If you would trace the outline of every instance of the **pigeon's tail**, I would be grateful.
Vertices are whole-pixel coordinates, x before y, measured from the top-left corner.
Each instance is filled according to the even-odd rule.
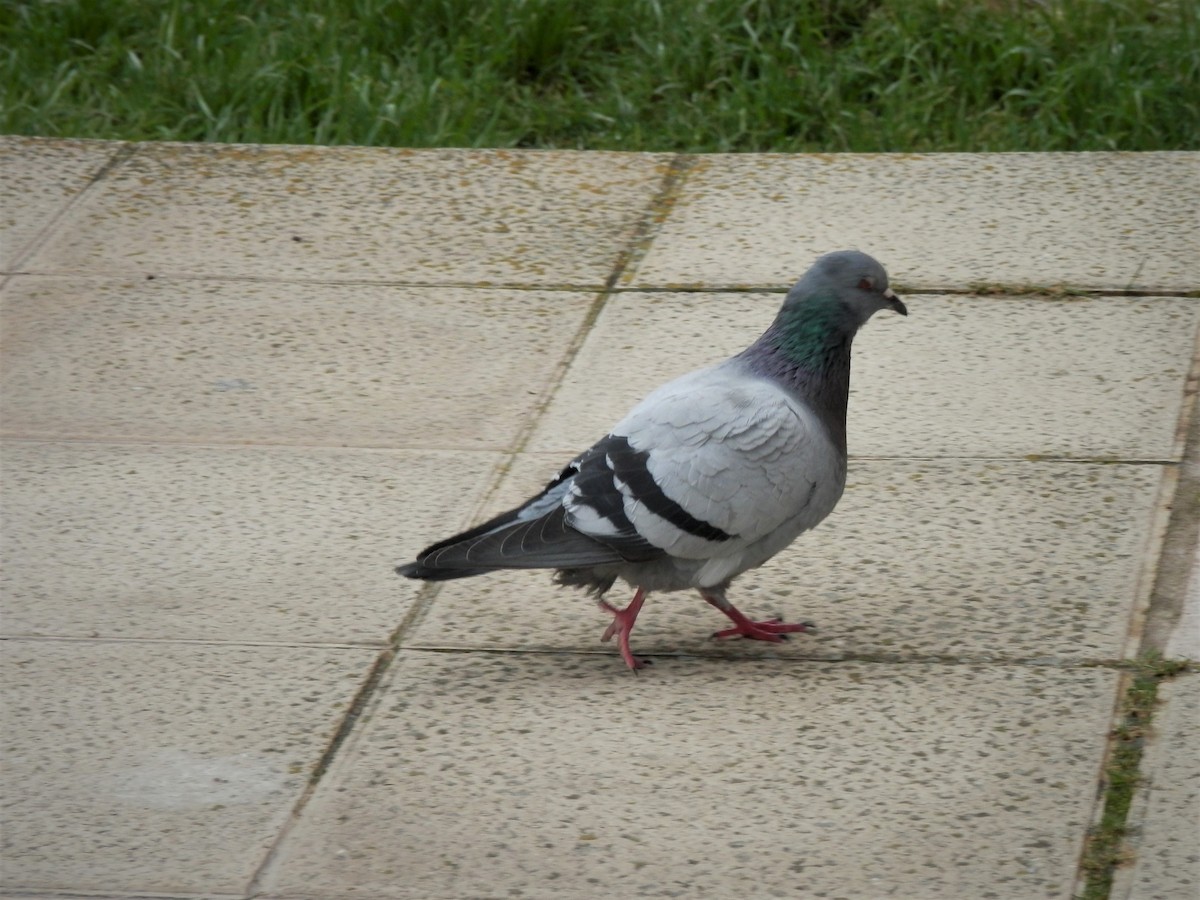
[[[500,569],[569,568],[621,562],[622,558],[617,551],[575,530],[567,524],[561,506],[535,518],[525,518],[528,507],[521,507],[468,531],[432,545],[421,552],[414,562],[397,567],[397,573],[406,577],[427,580],[445,580],[473,576]]]
[[[441,569],[426,566],[419,562],[413,562],[395,566],[395,572],[406,578],[429,581],[442,581],[475,576],[487,573],[491,569]]]
[[[539,495],[523,505],[503,513],[469,530],[431,545],[419,553],[415,561],[398,566],[395,572],[409,578],[436,581],[475,576],[502,569],[571,568],[622,562],[622,556],[613,548],[586,535],[568,525],[561,500],[575,471],[569,468]]]

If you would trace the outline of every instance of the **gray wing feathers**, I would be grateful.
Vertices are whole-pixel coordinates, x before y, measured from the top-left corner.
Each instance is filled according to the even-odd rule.
[[[812,497],[815,484],[840,484],[845,467],[817,418],[775,384],[719,366],[689,375],[651,395],[615,428],[613,433],[627,436],[632,447],[649,451],[647,468],[664,493],[691,515],[731,535],[735,543],[726,544],[720,552],[728,553],[757,540],[796,518]],[[629,497],[625,510],[641,535],[676,556],[701,559],[715,555],[713,543],[675,528]]]

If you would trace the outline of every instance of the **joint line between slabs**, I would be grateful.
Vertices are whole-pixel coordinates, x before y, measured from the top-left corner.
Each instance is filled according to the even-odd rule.
[[[87,447],[162,447],[235,451],[314,450],[353,453],[445,453],[487,455],[499,454],[513,458],[524,451],[529,438],[523,428],[513,442],[513,448],[456,446],[451,444],[431,445],[399,445],[395,443],[324,443],[294,440],[256,440],[153,436],[58,434],[47,432],[0,432],[0,444],[63,444]],[[1179,467],[1181,459],[1166,458],[1103,456],[1072,456],[1030,453],[994,454],[972,454],[950,453],[931,455],[872,453],[850,453],[850,461],[977,462],[991,462],[1021,464],[1032,463]],[[557,453],[567,459],[579,449],[547,448],[541,452]],[[534,417],[544,411],[535,405]],[[490,486],[487,495],[493,492]]]
[[[620,282],[630,280],[652,245],[662,224],[668,219],[678,200],[688,173],[698,163],[695,158],[686,154],[676,154],[669,162],[660,182],[658,190],[648,203],[627,247],[620,252],[605,285],[605,294],[612,294],[622,289],[618,287]]]
[[[1072,896],[1085,900],[1109,900],[1120,887],[1117,874],[1129,863],[1129,823],[1139,794],[1143,794],[1151,787],[1142,772],[1146,735],[1152,733],[1161,684],[1195,669],[1186,662],[1176,663],[1143,655],[1143,666],[1129,665],[1118,685],[1104,759],[1098,774],[1099,786],[1077,864]]]
[[[185,282],[189,281],[307,286],[336,286],[428,289],[432,290],[455,289],[487,291],[521,291],[589,293],[600,289],[600,284],[563,282],[540,284],[523,281],[431,281],[398,277],[292,277],[281,275],[270,275],[207,273],[202,274],[188,271],[72,271],[35,271],[15,269],[6,274],[28,278],[61,279],[65,278],[127,281],[133,277],[150,281]]]
[[[958,297],[985,299],[1038,299],[1048,303],[1067,302],[1076,299],[1194,299],[1197,295],[1194,290],[1177,288],[1127,290],[1104,288],[1080,288],[1071,293],[1061,295],[1048,295],[1034,286],[1013,285],[1011,290],[1000,292],[974,290],[969,287],[942,288],[896,285],[897,292],[905,296]],[[752,284],[690,283],[675,284],[628,285],[613,287],[613,293],[742,294],[785,294],[791,285],[775,283]]]
[[[742,664],[814,665],[833,666],[848,664],[860,664],[888,666],[927,665],[984,667],[1012,667],[1037,670],[1070,671],[1100,669],[1121,674],[1136,673],[1139,667],[1138,660],[1118,658],[1089,658],[1067,659],[1044,657],[984,657],[929,654],[895,655],[883,653],[842,653],[836,656],[738,656],[733,653],[710,653],[681,650],[656,652],[651,651],[640,654],[649,658]],[[615,652],[602,646],[595,648],[534,646],[520,647],[480,646],[449,646],[420,642],[396,647],[396,653],[422,653],[448,655],[539,656],[603,657],[616,659]]]
[[[21,274],[24,265],[46,242],[57,229],[61,222],[73,212],[98,183],[106,179],[111,172],[122,165],[137,152],[137,144],[130,142],[121,142],[109,159],[97,170],[83,187],[75,193],[27,245],[23,251],[12,263],[10,272],[4,279],[5,285],[13,275]]]
[[[333,764],[343,746],[349,738],[363,711],[373,698],[380,683],[394,661],[396,654],[394,647],[390,647],[380,653],[346,711],[333,735],[309,776],[304,788],[289,814],[288,818],[275,837],[248,884],[246,895],[252,897],[264,892],[264,883],[278,860],[284,844],[300,820],[302,814],[315,792],[320,782]]]

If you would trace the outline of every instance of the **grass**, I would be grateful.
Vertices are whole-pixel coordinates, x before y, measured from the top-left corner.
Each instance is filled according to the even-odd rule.
[[[1079,900],[1106,900],[1110,897],[1115,870],[1130,861],[1131,857],[1125,845],[1128,815],[1136,791],[1141,782],[1140,767],[1146,733],[1150,727],[1157,702],[1158,684],[1192,668],[1190,663],[1151,656],[1137,661],[1122,705],[1120,722],[1112,734],[1112,746],[1104,780],[1104,803],[1100,820],[1089,833],[1082,863],[1084,885]]]
[[[129,139],[421,146],[539,147],[679,151],[841,151],[1194,149],[1200,146],[1200,19],[1194,0],[467,0],[31,0],[0,0],[0,131],[7,133]]]

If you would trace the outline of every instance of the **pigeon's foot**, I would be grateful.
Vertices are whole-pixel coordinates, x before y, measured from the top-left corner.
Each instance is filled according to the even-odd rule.
[[[714,632],[713,637],[719,639],[734,637],[742,637],[773,642],[780,642],[786,639],[786,635],[790,633],[802,633],[816,630],[816,626],[811,622],[791,623],[784,623],[778,618],[757,622],[747,619],[739,623],[736,627]]]
[[[785,623],[778,618],[761,621],[752,621],[726,600],[722,594],[701,593],[704,599],[723,613],[733,622],[735,627],[713,633],[713,637],[719,639],[738,637],[773,642],[781,642],[786,640],[786,635],[792,633],[802,633],[816,630],[816,626],[811,622]]]
[[[628,667],[634,670],[650,665],[650,661],[636,658],[632,654],[629,641],[631,632],[645,599],[646,593],[643,589],[639,588],[629,605],[624,609],[617,608],[602,599],[598,601],[600,607],[612,615],[613,619],[602,635],[601,640],[607,642],[616,634],[621,655]]]

